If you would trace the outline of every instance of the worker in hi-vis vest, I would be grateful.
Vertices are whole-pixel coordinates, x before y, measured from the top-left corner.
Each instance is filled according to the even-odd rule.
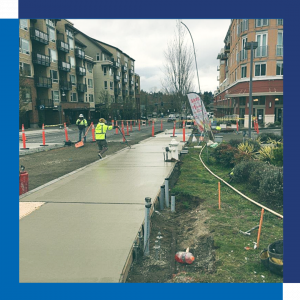
[[[78,142],[81,141],[81,136],[85,137],[84,138],[84,143],[86,143],[85,130],[85,129],[87,126],[88,125],[86,120],[83,115],[84,114],[80,114],[78,120],[77,118],[76,125],[78,126],[79,132],[79,138]]]
[[[98,145],[99,151],[98,155],[101,160],[103,153],[108,150],[108,145],[106,139],[106,134],[107,130],[111,130],[118,127],[119,126],[108,126],[104,123],[106,122],[104,118],[100,118],[98,123],[95,129],[96,139]]]

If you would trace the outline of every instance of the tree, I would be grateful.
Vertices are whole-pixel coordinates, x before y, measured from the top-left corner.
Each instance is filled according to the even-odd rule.
[[[19,77],[19,116],[20,118],[25,115],[25,114],[28,109],[28,104],[31,98],[31,89],[26,80],[26,77],[25,77],[20,74]]]
[[[204,92],[201,97],[207,110],[208,106],[213,102],[213,96],[212,92]]]
[[[183,107],[188,108],[188,100],[186,96],[187,93],[193,91],[193,80],[194,72],[192,67],[193,63],[193,53],[192,48],[187,46],[185,42],[186,32],[178,19],[176,25],[175,35],[172,41],[168,45],[167,51],[165,53],[164,78],[162,81],[162,86],[165,93],[173,96],[174,103],[174,107],[177,111],[181,111]]]

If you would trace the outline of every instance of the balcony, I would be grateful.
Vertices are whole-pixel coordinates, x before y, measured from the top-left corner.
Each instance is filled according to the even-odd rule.
[[[130,86],[133,86],[134,85],[134,81],[130,80],[129,83]]]
[[[123,78],[123,84],[127,84],[128,81],[127,78]]]
[[[259,46],[255,51],[255,57],[267,57],[268,53],[268,46]]]
[[[32,60],[33,64],[41,65],[44,66],[48,66],[46,67],[50,66],[50,56],[45,55],[37,53],[32,53]]]
[[[217,66],[217,71],[220,71],[220,66]]]
[[[127,72],[128,69],[127,66],[123,65],[122,67],[122,71],[123,73]]]
[[[61,61],[58,61],[58,69],[62,71],[69,72],[70,72],[71,67],[70,63],[65,62]]]
[[[75,51],[75,56],[81,59],[84,59],[85,57],[85,53],[82,49],[78,48],[76,48]]]
[[[127,96],[128,94],[128,90],[123,89],[122,92],[123,95]]]
[[[72,83],[68,81],[66,81],[60,80],[60,89],[66,91],[72,90]]]
[[[132,96],[134,96],[134,91],[129,91],[129,95]]]
[[[276,56],[283,56],[283,46],[281,45],[276,45]]]
[[[35,85],[36,87],[47,88],[51,88],[52,86],[52,82],[51,78],[39,76],[35,76]]]
[[[86,75],[86,69],[83,67],[76,67],[76,71],[77,75],[84,76]]]
[[[77,86],[77,91],[80,92],[87,92],[87,85],[86,84],[78,83]]]
[[[33,27],[31,27],[30,30],[30,36],[33,41],[36,41],[46,45],[49,44],[49,38],[48,34],[37,29]]]
[[[37,99],[36,102],[37,107],[43,106],[46,110],[48,108],[52,109],[54,106],[53,100],[51,99]]]
[[[114,78],[115,81],[120,81],[120,79],[121,79],[119,75],[115,75]]]
[[[118,68],[120,67],[120,63],[116,61],[113,61],[113,67]]]
[[[247,59],[247,50],[241,50],[240,52],[239,59],[240,57],[240,61],[248,60]]]
[[[134,75],[134,71],[131,69],[129,69],[129,75],[132,76]]]
[[[230,45],[225,45],[225,50],[224,48],[225,52],[226,53],[230,53]]]
[[[227,54],[225,53],[219,53],[217,57],[217,59],[223,60],[227,60],[228,58]]]
[[[59,40],[57,40],[57,50],[68,53],[69,51],[69,44],[64,42],[65,41]]]
[[[120,95],[121,91],[120,88],[115,88],[114,91],[115,96],[116,95]]]

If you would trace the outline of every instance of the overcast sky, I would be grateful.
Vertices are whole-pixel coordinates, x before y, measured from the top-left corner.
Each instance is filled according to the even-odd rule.
[[[164,52],[167,48],[168,43],[174,36],[176,25],[176,20],[161,20],[157,19],[149,20],[115,20],[111,19],[101,20],[88,20],[70,19],[74,26],[89,36],[114,46],[118,48],[127,54],[135,60],[135,72],[140,75],[141,89],[149,92],[155,86],[158,92],[161,88],[161,79],[163,78]],[[214,92],[218,86],[217,77],[218,76],[217,67],[220,61],[216,59],[220,49],[224,47],[224,39],[230,24],[230,19],[212,19],[208,20],[200,19],[184,19],[181,21],[187,25],[193,37],[195,46],[201,91],[209,91]],[[197,76],[195,71],[194,86],[198,92]],[[187,31],[186,40],[192,48],[192,42]]]

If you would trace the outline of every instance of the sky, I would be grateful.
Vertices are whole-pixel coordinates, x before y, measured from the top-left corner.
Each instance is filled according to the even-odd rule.
[[[140,77],[140,85],[143,90],[149,92],[154,88],[158,91],[162,90],[161,82],[164,76],[165,52],[170,41],[174,38],[176,26],[176,19],[165,20],[161,19],[147,19],[139,20],[127,19],[123,20],[105,19],[100,20],[69,19],[75,27],[89,36],[118,48],[135,60],[135,71]],[[181,21],[188,27],[192,35],[194,42],[196,54],[201,92],[208,91],[214,92],[217,88],[218,84],[217,78],[218,74],[217,67],[219,63],[217,56],[220,51],[224,46],[224,40],[230,24],[230,19],[182,19]],[[198,84],[195,63],[193,60],[194,74],[194,87],[198,93]],[[192,41],[187,31],[185,41],[192,49]]]

